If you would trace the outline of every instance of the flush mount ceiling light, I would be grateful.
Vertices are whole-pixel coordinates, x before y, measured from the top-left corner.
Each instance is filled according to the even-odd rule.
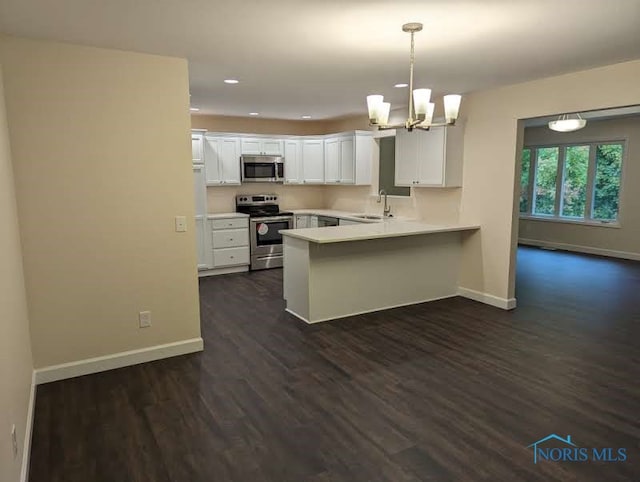
[[[238,84],[239,82],[239,80],[235,79],[226,79],[225,78],[224,83],[229,84]]]
[[[393,86],[396,88],[403,88],[408,87],[408,84],[406,83],[398,83]]]
[[[579,113],[574,114],[564,114],[560,116],[557,120],[551,121],[548,124],[549,129],[559,132],[571,132],[579,130],[585,127],[587,123],[586,119],[583,119]]]
[[[311,115],[302,115],[301,118],[304,119],[311,119]]]
[[[413,89],[414,63],[414,34],[422,30],[424,26],[420,23],[408,23],[401,26],[404,32],[410,33],[411,39],[409,85],[409,99],[408,118],[404,124],[388,124],[390,109],[390,103],[384,102],[384,96],[377,94],[367,96],[367,102],[370,125],[383,129],[391,129],[404,128],[411,131],[415,128],[428,130],[432,127],[440,127],[454,124],[458,116],[461,99],[461,95],[444,95],[445,123],[432,123],[435,104],[430,102],[431,90],[425,88]]]
[[[195,107],[191,107],[190,110],[192,112],[196,112],[200,111],[200,109]]]
[[[257,112],[250,112],[249,115],[252,116],[257,116],[260,114]]]

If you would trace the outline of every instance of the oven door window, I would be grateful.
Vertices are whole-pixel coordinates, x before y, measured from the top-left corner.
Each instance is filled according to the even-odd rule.
[[[248,179],[270,179],[276,177],[275,172],[275,163],[247,163],[243,165],[244,167],[244,177]]]
[[[256,242],[257,246],[266,246],[282,244],[282,236],[278,231],[291,228],[288,221],[277,221],[271,222],[267,221],[256,223],[255,227],[256,233]]]

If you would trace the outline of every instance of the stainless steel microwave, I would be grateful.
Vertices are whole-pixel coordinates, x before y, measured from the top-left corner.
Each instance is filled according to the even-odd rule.
[[[243,183],[248,182],[263,182],[280,183],[284,181],[284,160],[282,156],[260,155],[243,155],[241,158],[241,180]]]

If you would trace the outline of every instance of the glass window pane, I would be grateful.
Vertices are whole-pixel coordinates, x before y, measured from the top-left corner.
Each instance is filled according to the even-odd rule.
[[[571,146],[566,148],[562,192],[562,203],[561,216],[565,217],[580,218],[585,218],[587,190],[587,182],[589,162],[589,152],[590,148],[587,144],[586,146]]]
[[[555,211],[557,172],[559,147],[550,147],[548,148],[541,148],[537,149],[534,198],[534,214],[545,215],[553,215]]]
[[[521,181],[520,204],[520,213],[527,213],[529,209],[529,201],[528,197],[529,191],[530,169],[531,150],[529,149],[524,149],[522,153],[522,161]]]
[[[605,144],[596,146],[596,169],[592,218],[600,220],[616,220],[618,216],[621,177],[623,144]]]

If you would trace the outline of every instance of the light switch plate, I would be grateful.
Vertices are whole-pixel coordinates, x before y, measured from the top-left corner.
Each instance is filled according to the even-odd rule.
[[[141,311],[143,312],[139,312],[139,327],[141,328],[150,327],[151,325],[151,312],[149,311]]]
[[[176,216],[175,219],[175,231],[178,232],[186,232],[187,230],[186,217],[184,216]]]

